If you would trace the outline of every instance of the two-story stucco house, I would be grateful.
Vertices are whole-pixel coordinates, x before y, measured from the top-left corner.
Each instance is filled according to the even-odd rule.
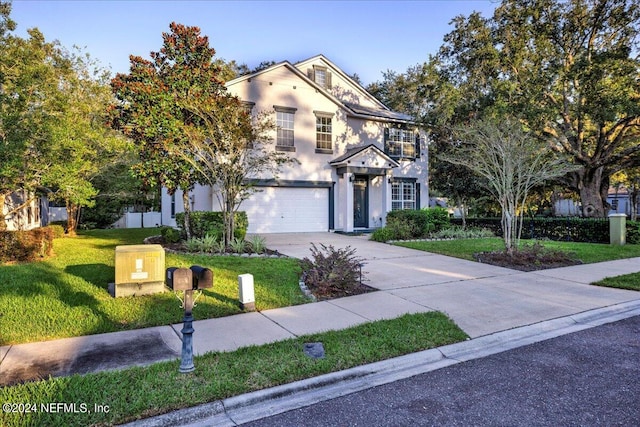
[[[249,215],[249,233],[303,232],[338,230],[347,232],[384,226],[387,211],[398,209],[417,209],[428,206],[428,155],[426,139],[409,116],[390,110],[324,56],[319,55],[295,64],[286,61],[250,75],[246,75],[227,82],[228,91],[237,96],[249,106],[254,114],[271,111],[277,128],[274,132],[275,149],[287,152],[300,162],[282,169],[276,180],[271,176],[256,177],[259,190],[239,207]],[[220,210],[216,199],[208,187],[196,187],[191,195],[193,210]],[[162,204],[162,224],[175,225],[175,213],[182,210],[181,193],[170,196],[163,189]]]

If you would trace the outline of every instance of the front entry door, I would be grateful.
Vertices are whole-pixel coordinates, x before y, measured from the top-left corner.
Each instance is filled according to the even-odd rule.
[[[353,209],[354,219],[354,227],[359,228],[368,228],[368,176],[356,176],[353,185],[353,196],[354,205]]]

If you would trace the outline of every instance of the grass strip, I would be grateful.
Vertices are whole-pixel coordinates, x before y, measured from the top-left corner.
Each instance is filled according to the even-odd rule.
[[[478,239],[464,239],[436,241],[396,242],[396,245],[459,258],[474,261],[473,253],[504,250],[504,241],[499,238],[480,238]],[[640,257],[640,245],[614,245],[574,242],[544,241],[539,241],[545,248],[559,250],[573,254],[584,263],[593,263],[635,257]],[[534,240],[522,240],[522,244],[534,243]]]
[[[625,289],[629,290],[640,291],[640,273],[632,273],[614,277],[606,278],[598,282],[591,283],[594,285],[614,288]]]
[[[55,256],[39,262],[0,266],[0,345],[14,344],[134,329],[177,323],[182,320],[183,312],[178,301],[172,292],[136,297],[114,298],[108,294],[108,283],[115,280],[115,249],[116,245],[141,244],[145,236],[158,234],[157,229],[124,229],[120,230],[96,230],[85,232],[75,238],[56,239],[54,243]],[[297,260],[284,258],[252,258],[174,254],[166,253],[166,266],[188,267],[196,263],[211,268],[214,273],[214,287],[204,292],[194,313],[197,319],[217,318],[239,313],[237,275],[248,273],[254,274],[256,305],[259,310],[289,306],[308,302],[298,285],[300,271]]]
[[[124,370],[43,380],[0,389],[0,402],[35,405],[38,411],[20,414],[0,412],[0,425],[9,427],[20,426],[63,425],[68,426],[107,425],[126,422],[274,386],[465,340],[468,336],[441,312],[406,314],[396,319],[371,322],[343,330],[310,335],[265,345],[248,347],[227,353],[214,352],[195,358],[196,371],[188,374],[179,374],[179,360]],[[305,342],[322,342],[325,349],[325,359],[312,359],[302,353]],[[48,413],[40,410],[42,404],[47,405],[53,403],[68,404],[67,411]],[[95,405],[101,405],[109,411],[94,411]]]

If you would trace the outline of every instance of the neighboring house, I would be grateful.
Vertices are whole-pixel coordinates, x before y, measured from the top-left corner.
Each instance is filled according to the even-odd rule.
[[[632,204],[629,190],[625,187],[621,187],[617,188],[612,187],[608,189],[608,194],[607,201],[610,206],[609,214],[618,213],[623,213],[627,215],[627,216],[631,216],[632,212]],[[640,203],[637,203],[635,212],[638,213],[638,208],[640,207]]]
[[[632,213],[631,210],[632,205],[630,198],[629,190],[624,187],[615,188],[615,187],[608,188],[607,202],[609,206],[608,214],[623,213],[630,217]],[[554,211],[556,216],[582,216],[581,202],[561,197],[554,202]],[[640,203],[637,203],[636,212],[640,212]]]
[[[48,224],[48,201],[46,197],[34,197],[28,192],[24,190],[19,190],[11,194],[6,198],[5,203],[2,209],[3,218],[6,222],[7,230],[28,230],[40,227]],[[14,210],[21,206],[20,210]]]
[[[278,129],[274,133],[275,149],[289,153],[301,163],[283,167],[276,180],[270,176],[256,177],[259,190],[241,205],[240,210],[246,211],[249,219],[249,233],[302,232],[337,230],[348,232],[384,226],[387,212],[397,209],[417,209],[428,206],[428,158],[427,143],[424,133],[420,132],[410,116],[390,110],[324,56],[319,55],[295,64],[286,61],[250,75],[242,76],[226,83],[229,92],[237,96],[249,106],[253,113],[271,111]],[[193,210],[221,210],[209,187],[197,186],[190,195]],[[182,196],[179,191],[171,198],[163,188],[162,201],[162,224],[175,225],[175,213],[182,211]]]

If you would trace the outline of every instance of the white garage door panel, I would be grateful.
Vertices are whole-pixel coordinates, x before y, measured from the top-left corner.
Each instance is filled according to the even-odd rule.
[[[328,231],[328,221],[329,192],[327,188],[303,188],[263,187],[261,191],[254,194],[240,206],[240,210],[247,212],[249,223],[248,233],[303,232]]]

